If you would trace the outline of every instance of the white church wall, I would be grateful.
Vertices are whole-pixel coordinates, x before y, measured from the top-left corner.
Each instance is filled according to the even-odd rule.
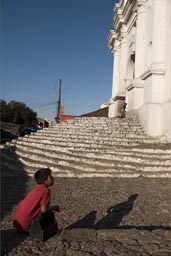
[[[144,127],[147,133],[151,136],[156,137],[160,137],[166,141],[171,141],[171,128],[170,130],[171,117],[170,108],[171,96],[170,89],[171,91],[170,74],[170,32],[170,12],[169,1],[165,0],[164,1],[158,0],[153,1],[153,8],[151,7],[149,8],[150,12],[148,14],[147,19],[152,19],[153,29],[149,27],[147,29],[147,49],[146,68],[144,73],[141,77],[143,78],[144,82],[144,94],[143,107],[139,110],[140,116],[140,120]],[[149,16],[151,11],[151,17]]]
[[[109,117],[114,117],[118,115],[120,106],[126,101],[128,111],[132,111],[136,110],[139,114],[140,121],[148,135],[154,137],[159,137],[166,141],[171,141],[171,79],[170,75],[171,67],[171,33],[170,29],[171,23],[171,0],[133,0],[131,1],[119,0],[115,7],[114,25],[115,29],[109,36],[109,47],[114,55],[114,64],[112,90],[112,96],[109,103]]]
[[[165,59],[166,70],[164,88],[164,102],[162,114],[163,120],[162,119],[163,129],[163,133],[166,140],[171,141],[171,34],[170,30],[171,18],[171,7],[170,0],[167,0],[166,15],[165,14],[166,20],[166,31],[165,49],[165,55],[164,59]]]

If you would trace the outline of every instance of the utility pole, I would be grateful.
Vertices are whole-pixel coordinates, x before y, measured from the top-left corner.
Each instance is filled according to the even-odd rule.
[[[55,118],[57,123],[59,123],[60,110],[61,104],[61,91],[62,79],[60,79],[59,84],[59,91],[58,95],[57,108],[57,113],[56,118]]]

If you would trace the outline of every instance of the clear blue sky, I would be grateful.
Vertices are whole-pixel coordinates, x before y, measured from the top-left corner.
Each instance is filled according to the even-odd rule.
[[[59,86],[59,79],[62,78],[62,103],[65,108],[65,114],[75,115],[79,115],[93,111],[99,108],[101,104],[106,102],[110,99],[112,87],[112,78],[113,58],[111,53],[107,46],[107,37],[110,30],[113,29],[113,8],[116,0],[1,0],[1,12],[2,16],[1,23],[1,53],[2,57],[1,78],[1,94],[0,98],[9,101],[14,100],[24,102],[35,111],[37,112],[39,117],[47,118],[54,122],[56,110],[56,104],[46,106],[57,100],[58,91],[53,89],[53,85]]]

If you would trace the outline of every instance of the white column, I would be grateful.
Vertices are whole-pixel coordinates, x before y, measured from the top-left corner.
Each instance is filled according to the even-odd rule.
[[[119,45],[119,41],[117,40],[115,40],[115,44],[113,52],[114,53],[113,66],[113,74],[112,89],[112,99],[117,95],[119,88],[119,66],[120,60]]]
[[[163,63],[165,58],[165,52],[166,28],[166,15],[167,1],[169,0],[154,0],[153,13],[153,36],[152,55],[152,62],[155,63]],[[170,31],[167,31],[167,33],[170,33]]]
[[[145,56],[146,50],[146,9],[144,6],[140,6],[139,8],[138,6],[138,10],[136,26],[136,48],[135,53],[136,51],[135,62],[135,78],[138,80],[144,71],[145,65],[145,60],[146,54]]]
[[[127,57],[127,40],[123,37],[122,37],[121,42],[119,40],[115,40],[114,51],[114,59],[113,78],[112,97],[109,108],[109,117],[115,117],[120,116],[121,110],[123,107],[124,102],[125,104],[125,94],[126,96],[125,87],[126,65]],[[125,35],[126,34],[122,33],[122,36]]]
[[[128,34],[124,31],[126,30],[126,26],[124,25],[122,29],[121,36],[121,44],[120,61],[120,66],[119,83],[119,96],[125,96],[126,92],[125,84],[126,72],[127,63],[128,57],[127,58],[128,52],[128,44],[126,36]]]
[[[114,117],[118,115],[118,105],[117,96],[119,92],[119,88],[120,66],[120,41],[116,39],[115,39],[113,47],[112,52],[114,56],[113,69],[112,89],[112,95],[109,104],[109,117]]]

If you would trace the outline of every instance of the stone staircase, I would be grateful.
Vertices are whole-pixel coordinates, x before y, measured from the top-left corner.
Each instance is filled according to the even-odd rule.
[[[147,177],[171,177],[171,145],[162,143],[157,139],[152,139],[147,136],[140,125],[135,115],[133,115],[122,119],[118,118],[111,119],[103,117],[84,117],[56,125],[52,127],[44,129],[25,137],[20,137],[16,140],[9,142],[1,148],[1,163],[3,168],[8,170],[8,175],[12,175],[14,169],[20,175],[26,173],[31,176],[38,168],[47,167],[51,168],[54,176],[61,177],[125,177],[130,178],[142,176]]]

